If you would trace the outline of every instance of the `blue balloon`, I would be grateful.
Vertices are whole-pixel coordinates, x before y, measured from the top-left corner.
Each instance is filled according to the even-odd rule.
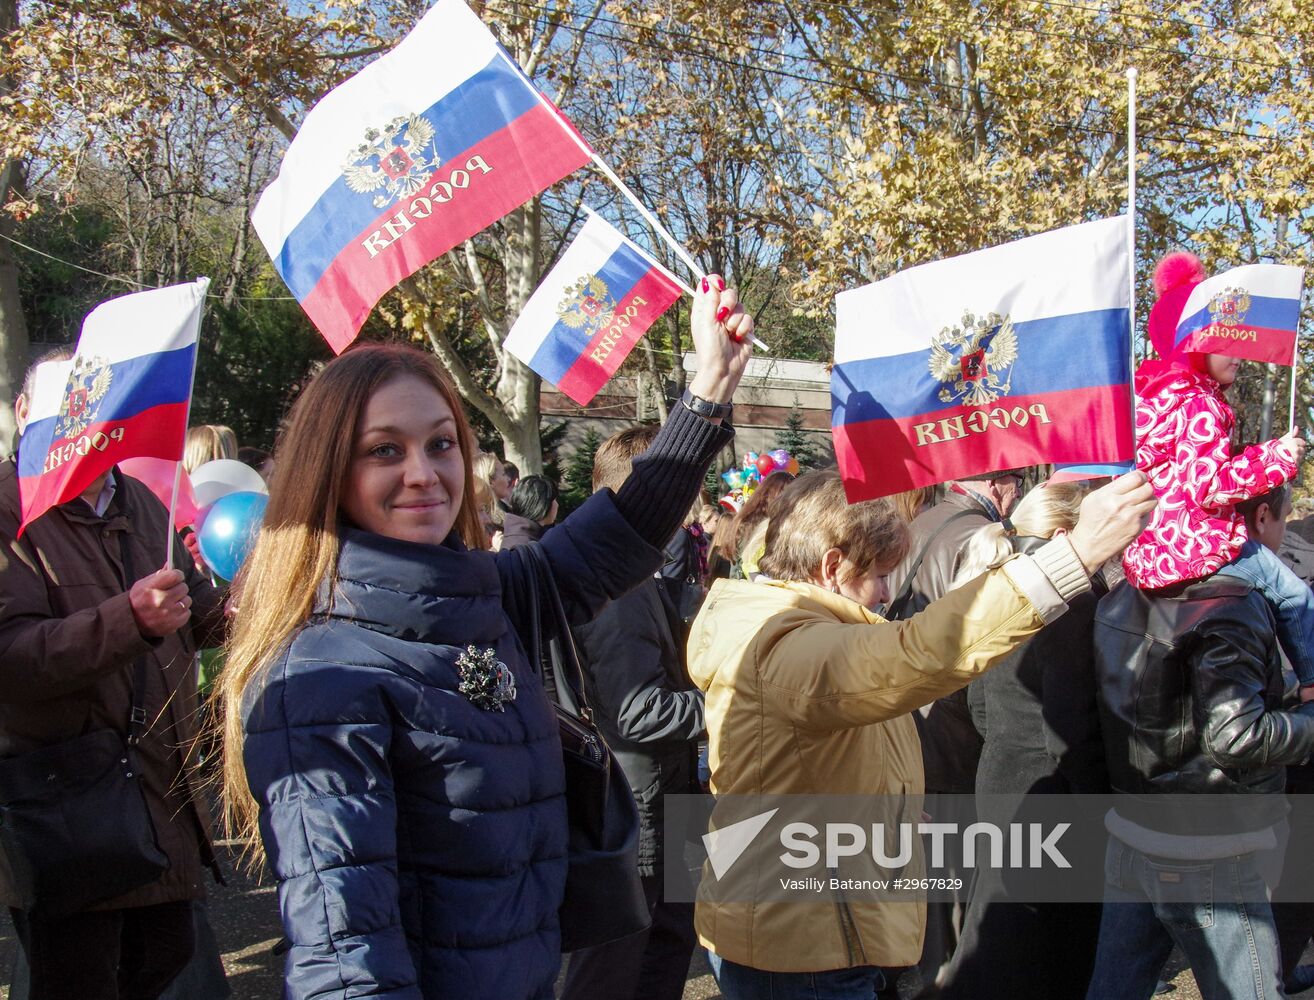
[[[225,580],[233,581],[254,544],[268,503],[267,495],[254,492],[235,492],[222,497],[202,511],[198,519],[198,541],[201,555],[214,573]]]

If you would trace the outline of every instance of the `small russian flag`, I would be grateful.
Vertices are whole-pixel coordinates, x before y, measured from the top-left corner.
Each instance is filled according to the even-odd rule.
[[[682,294],[683,288],[674,276],[600,217],[591,212],[584,226],[521,312],[503,346],[580,406],[588,403],[615,372],[643,334]]]
[[[1135,467],[1133,462],[1126,462],[1081,464],[1055,464],[1053,473],[1045,482],[1052,483],[1071,483],[1106,477],[1115,478],[1132,471]]]
[[[210,279],[202,278],[194,282],[131,294],[102,303],[86,317],[73,361],[38,365],[28,422],[20,442],[17,466],[23,528],[52,507],[77,497],[102,474],[125,458],[144,456],[170,460],[181,460],[186,433],[202,308]]]
[[[1255,264],[1238,267],[1203,281],[1193,288],[1183,308],[1176,332],[1176,344],[1190,352],[1215,354],[1289,366],[1293,364],[1300,313],[1304,269],[1296,266],[1272,264]]]

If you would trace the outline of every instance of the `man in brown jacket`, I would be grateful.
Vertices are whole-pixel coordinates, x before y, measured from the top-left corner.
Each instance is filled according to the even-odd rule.
[[[223,597],[199,572],[168,521],[168,512],[145,485],[115,470],[96,480],[82,496],[49,510],[17,537],[20,516],[15,463],[0,461],[0,757],[11,757],[109,727],[127,734],[135,661],[146,658],[146,689],[137,697],[145,709],[145,728],[139,748],[143,788],[160,847],[169,859],[169,869],[155,882],[71,916],[43,918],[13,908],[14,924],[30,965],[32,1000],[145,1000],[157,997],[188,962],[193,946],[192,901],[204,898],[201,869],[212,864],[209,816],[193,768],[197,735],[194,655],[199,645],[215,645],[222,633]],[[0,864],[0,902],[12,907],[19,901],[11,880]],[[164,569],[166,543],[173,546],[173,569]],[[27,408],[21,395],[17,408],[21,429]]]

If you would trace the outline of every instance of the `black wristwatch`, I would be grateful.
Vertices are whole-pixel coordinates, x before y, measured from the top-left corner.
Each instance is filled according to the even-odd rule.
[[[697,415],[709,419],[716,419],[729,420],[733,411],[733,403],[716,403],[694,395],[686,388],[681,400],[685,407]]]

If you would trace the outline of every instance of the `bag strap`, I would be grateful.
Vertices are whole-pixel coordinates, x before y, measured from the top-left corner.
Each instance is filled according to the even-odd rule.
[[[146,714],[144,705],[147,676],[147,665],[145,656],[138,656],[134,662],[130,698],[131,709],[128,724],[126,741],[129,748],[134,748],[139,744],[146,725]],[[119,530],[119,540],[121,560],[128,589],[136,582],[136,574],[128,541],[128,532],[126,528]]]
[[[593,713],[585,693],[581,663],[566,613],[546,554],[539,543],[530,543],[513,550],[521,553],[529,571],[531,609],[530,614],[536,648],[535,655],[540,656],[548,644],[544,642],[541,618],[541,605],[546,604],[547,611],[555,618],[558,667],[562,668],[555,677],[559,685],[564,683],[573,698],[579,717],[592,723]]]
[[[961,510],[948,517],[926,540],[912,563],[899,593],[887,606],[886,619],[891,620],[901,620],[902,613],[911,596],[917,574],[932,544],[947,527],[955,521],[967,516],[978,516],[984,512],[973,510]]]

